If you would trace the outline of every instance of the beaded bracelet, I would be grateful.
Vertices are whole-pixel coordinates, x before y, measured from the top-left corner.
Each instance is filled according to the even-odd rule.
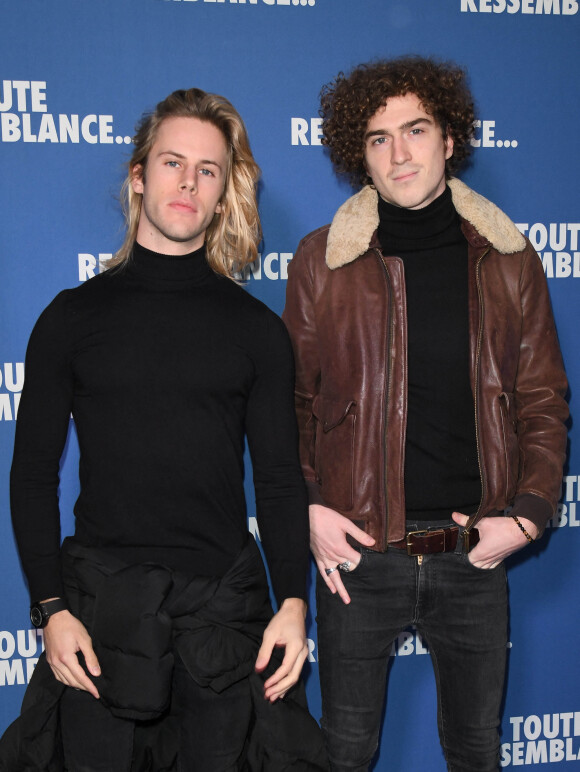
[[[526,538],[530,543],[535,541],[535,539],[529,534],[520,521],[516,515],[511,515],[515,522],[523,533]]]

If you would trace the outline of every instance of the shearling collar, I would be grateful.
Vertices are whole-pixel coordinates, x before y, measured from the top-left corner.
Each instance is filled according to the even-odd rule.
[[[338,209],[332,222],[328,236],[326,256],[326,263],[331,270],[352,262],[367,251],[379,223],[378,208],[378,193],[373,187],[367,186],[350,198]],[[515,225],[497,206],[474,191],[458,179],[451,179],[447,183],[451,190],[453,203],[458,214],[472,225],[479,236],[503,255],[520,251],[525,248],[525,239]]]

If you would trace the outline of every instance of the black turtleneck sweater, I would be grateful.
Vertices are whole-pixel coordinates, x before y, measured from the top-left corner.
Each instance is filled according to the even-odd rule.
[[[247,540],[243,455],[246,434],[252,459],[259,528],[278,602],[288,597],[305,597],[308,554],[307,500],[298,457],[293,395],[294,376],[291,347],[284,325],[274,313],[232,281],[211,271],[203,249],[182,257],[162,256],[136,245],[131,260],[57,296],[40,317],[32,333],[26,356],[26,377],[19,410],[11,483],[12,514],[17,542],[33,601],[62,595],[60,572],[60,517],[58,505],[59,464],[72,412],[80,448],[80,494],[75,506],[75,539],[87,546],[105,549],[131,563],[156,562],[191,575],[222,576]]]
[[[379,238],[384,255],[401,257],[404,265],[407,306],[408,341],[408,415],[405,470],[406,515],[409,520],[446,520],[454,510],[472,515],[477,509],[482,494],[476,444],[474,403],[469,377],[468,279],[467,244],[460,227],[460,219],[453,205],[450,190],[446,190],[428,206],[418,210],[401,209],[379,198]]]

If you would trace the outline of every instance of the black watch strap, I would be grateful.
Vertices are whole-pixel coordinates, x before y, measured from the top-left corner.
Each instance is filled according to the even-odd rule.
[[[46,625],[50,616],[60,611],[67,609],[67,605],[65,600],[61,598],[56,598],[56,599],[44,602],[35,602],[31,605],[30,614],[30,618],[33,625],[37,628],[44,628]]]

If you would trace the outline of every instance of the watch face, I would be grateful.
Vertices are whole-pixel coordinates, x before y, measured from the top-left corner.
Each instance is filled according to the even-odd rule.
[[[43,616],[41,610],[38,606],[33,606],[30,611],[30,618],[33,625],[38,628],[42,626],[43,622]]]

